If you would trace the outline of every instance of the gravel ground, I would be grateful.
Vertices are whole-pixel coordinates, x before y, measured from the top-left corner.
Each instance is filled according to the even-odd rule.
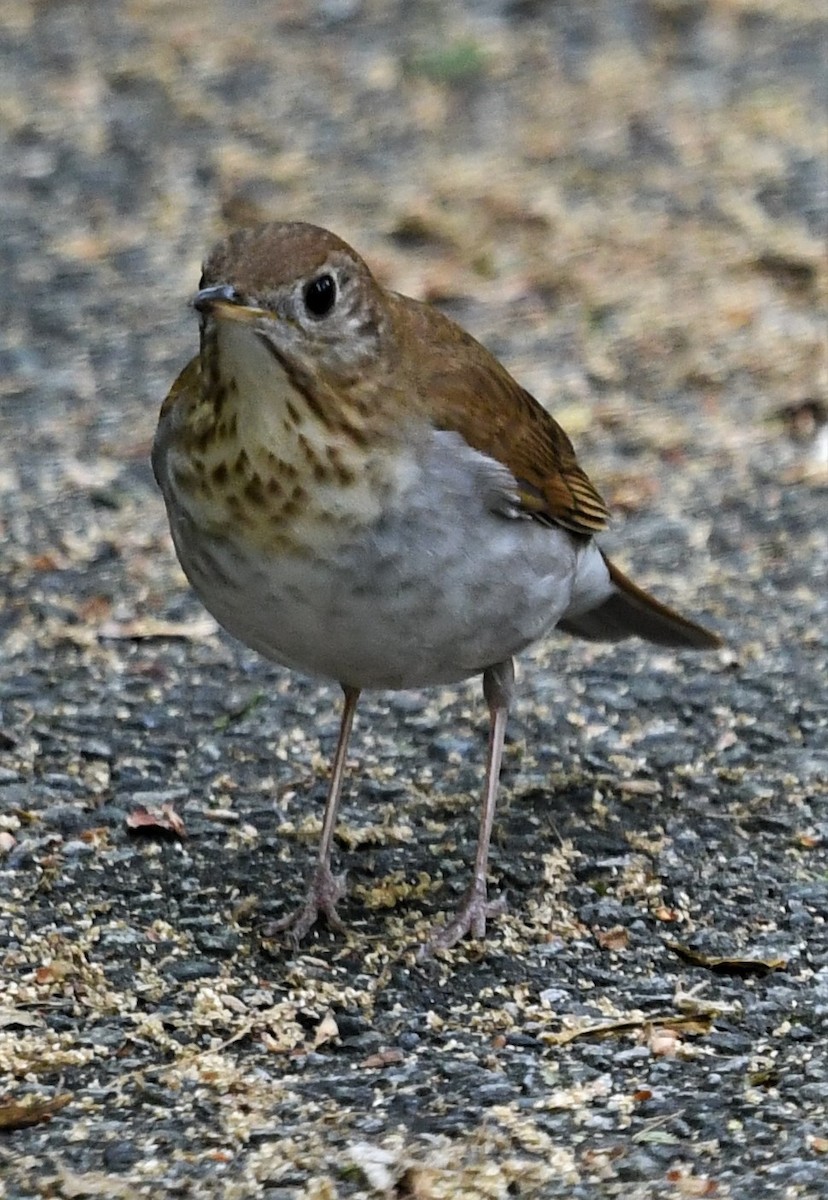
[[[0,545],[0,1197],[334,1197],[799,1198],[828,1196],[828,851],[826,703],[825,30],[810,0],[419,3],[389,0],[4,2],[0,8],[0,263]],[[727,635],[728,650],[705,657],[551,640],[524,661],[507,751],[490,873],[511,903],[484,946],[470,942],[421,967],[410,948],[460,894],[473,852],[486,723],[479,687],[367,698],[360,711],[336,852],[350,873],[349,940],[318,929],[298,951],[260,937],[261,925],[296,902],[313,851],[337,724],[337,692],[272,668],[219,634],[189,592],[174,558],[147,461],[159,400],[196,343],[186,299],[214,237],[241,223],[272,216],[312,219],[345,235],[396,288],[437,302],[484,340],[563,422],[616,515],[605,545],[646,584]]]

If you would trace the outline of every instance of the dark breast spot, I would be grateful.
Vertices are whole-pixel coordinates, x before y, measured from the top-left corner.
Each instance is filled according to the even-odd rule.
[[[244,489],[244,494],[247,500],[258,506],[263,506],[266,500],[265,493],[261,478],[258,474],[254,474],[248,481]]]
[[[354,472],[345,466],[342,460],[342,456],[339,449],[336,445],[331,444],[326,447],[326,456],[332,473],[337,482],[343,485],[348,485],[353,483],[355,479]]]
[[[297,439],[307,461],[313,467],[320,463],[319,456],[309,440],[305,435],[300,433]]]

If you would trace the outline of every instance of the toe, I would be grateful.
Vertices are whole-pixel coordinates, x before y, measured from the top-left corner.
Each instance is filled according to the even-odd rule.
[[[506,912],[507,904],[505,895],[489,902],[485,891],[472,888],[469,892],[452,920],[445,926],[436,930],[426,943],[421,946],[417,953],[417,961],[423,961],[431,957],[435,951],[451,948],[470,932],[477,940],[482,940],[486,937],[487,919]]]
[[[304,903],[284,918],[266,923],[262,930],[264,937],[273,937],[286,932],[295,945],[302,941],[322,915],[331,928],[341,933],[347,933],[346,926],[338,914],[336,906],[346,893],[346,874],[334,876],[327,865],[318,865],[315,870]]]

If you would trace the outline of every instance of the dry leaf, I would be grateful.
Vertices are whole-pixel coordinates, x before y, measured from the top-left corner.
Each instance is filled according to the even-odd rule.
[[[813,849],[822,846],[823,838],[819,833],[802,832],[798,833],[795,837],[796,844],[805,849]]]
[[[71,1094],[63,1094],[52,1097],[30,1094],[18,1100],[14,1100],[7,1096],[0,1099],[0,1128],[9,1130],[27,1128],[50,1120],[53,1115],[69,1104],[72,1098]]]
[[[764,974],[772,971],[785,970],[788,964],[786,958],[764,958],[757,956],[712,956],[677,943],[668,943],[668,948],[686,961],[696,965],[705,967],[719,974],[732,974],[740,976],[755,974]]]
[[[183,820],[170,804],[164,804],[158,809],[151,809],[141,806],[133,810],[126,818],[125,823],[130,830],[143,834],[155,834],[159,833],[185,840],[187,836]]]
[[[97,846],[103,845],[109,841],[110,829],[104,825],[83,830],[79,835],[79,839],[86,844]]]
[[[35,971],[35,981],[42,985],[61,982],[75,971],[73,963],[65,960],[55,959]]]
[[[672,1170],[667,1172],[667,1180],[673,1183],[675,1191],[681,1196],[692,1197],[704,1197],[715,1196],[719,1190],[716,1183],[707,1177],[687,1174],[679,1170]]]

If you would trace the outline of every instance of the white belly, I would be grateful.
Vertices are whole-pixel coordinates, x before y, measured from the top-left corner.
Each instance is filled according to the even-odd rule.
[[[460,442],[456,435],[435,433],[407,477],[407,485],[379,520],[360,526],[324,553],[280,554],[266,558],[237,539],[204,537],[188,512],[171,511],[171,526],[181,562],[198,595],[218,621],[241,641],[282,665],[358,688],[402,688],[454,682],[504,660],[547,633],[584,592],[610,588],[602,558],[590,543],[585,546],[564,530],[509,516],[508,475],[496,464]]]

